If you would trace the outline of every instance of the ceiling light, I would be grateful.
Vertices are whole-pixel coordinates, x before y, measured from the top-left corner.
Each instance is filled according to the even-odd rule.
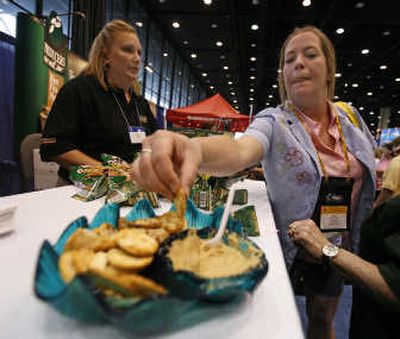
[[[148,65],[146,65],[145,68],[149,73],[153,73],[153,69]]]
[[[193,88],[196,86],[193,84],[191,84],[190,87]]]
[[[307,7],[311,5],[311,0],[303,0],[302,3],[303,7]]]
[[[218,26],[216,23],[212,23],[214,24],[211,24],[211,28],[215,29],[219,27]]]
[[[343,34],[345,30],[343,29],[345,28],[338,28],[336,31],[337,34]]]
[[[174,21],[172,24],[172,27],[177,29],[178,28],[180,27],[180,23],[178,21]]]
[[[359,107],[359,110],[362,111],[364,110],[364,107]]]
[[[387,65],[381,65],[379,68],[382,70],[386,70],[388,68]]]
[[[273,95],[268,95],[268,98],[272,99],[273,97]]]
[[[335,76],[337,78],[339,78],[343,75],[340,73],[336,73]]]
[[[249,89],[250,92],[254,92],[254,89],[252,88]]]
[[[225,70],[228,70],[230,68],[227,66],[223,66],[224,71]]]
[[[372,127],[375,126],[375,123],[371,122],[373,123],[370,124]]]
[[[211,5],[212,4],[212,0],[203,0],[203,3],[206,5]]]
[[[251,80],[255,80],[257,78],[254,76],[255,75],[251,76],[250,77]]]
[[[365,55],[370,53],[370,50],[368,49],[364,49],[361,51],[362,52],[360,53]]]
[[[234,83],[232,81],[228,81],[228,85],[232,85]]]
[[[357,4],[356,2],[355,8],[360,9],[364,7],[365,5],[365,3],[363,2],[358,2]]]
[[[252,0],[252,4],[254,5],[258,5],[259,4],[259,0]]]
[[[165,57],[169,56],[168,55],[168,53],[164,52],[163,55]]]
[[[197,58],[197,54],[193,53],[189,56],[192,56],[190,57],[194,59]]]
[[[350,101],[348,103],[350,106],[354,103]]]
[[[219,47],[223,46],[223,42],[222,41],[218,41],[214,44],[217,44],[215,45]]]
[[[237,100],[235,99],[234,98],[233,103],[237,103]]]
[[[277,84],[273,84],[272,86],[273,88],[277,88],[279,86]]]
[[[372,111],[368,114],[373,115],[374,115],[374,112]]]
[[[279,69],[278,68],[277,73],[281,74],[279,73],[282,73],[282,71],[283,70]]]
[[[372,92],[368,92],[367,95],[368,96],[372,96],[374,94]]]
[[[352,63],[348,63],[347,65],[348,67],[352,67]]]
[[[235,92],[233,92],[229,93],[233,96],[235,95]]]
[[[184,45],[188,45],[190,43],[186,40],[184,40],[183,43]]]
[[[352,87],[356,88],[360,86],[356,83],[354,83],[353,82]]]
[[[136,26],[141,27],[143,27],[143,23],[139,21],[137,23],[136,21]]]
[[[214,89],[214,86],[210,85],[209,87],[211,90]]]
[[[250,60],[254,62],[255,61],[258,59],[255,57],[251,57]]]
[[[345,82],[344,87],[348,87],[348,83],[346,83]]]
[[[389,31],[384,31],[382,34],[385,36],[388,36],[392,33]]]
[[[398,77],[399,78],[395,78],[396,83],[397,82],[400,82],[400,78]]]
[[[256,43],[252,43],[250,46],[253,48],[257,47],[256,46]]]
[[[202,76],[205,77],[207,76],[207,73],[202,73]]]
[[[335,100],[339,99],[339,96],[335,95],[334,98]]]
[[[259,26],[256,24],[252,24],[251,26],[251,30],[255,31],[259,29]]]
[[[250,96],[249,100],[252,101],[255,99],[251,97]]]

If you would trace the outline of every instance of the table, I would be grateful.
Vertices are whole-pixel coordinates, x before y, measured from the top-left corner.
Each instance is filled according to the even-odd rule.
[[[95,339],[121,337],[121,333],[113,327],[106,324],[102,326],[82,323],[59,314],[47,304],[37,299],[33,292],[33,276],[40,247],[43,240],[48,239],[51,243],[55,243],[62,231],[72,220],[84,215],[90,220],[104,203],[103,199],[85,203],[72,199],[71,195],[78,190],[72,186],[61,187],[0,198],[0,204],[16,204],[18,208],[15,215],[16,231],[0,238],[0,338],[97,338]],[[164,338],[274,338],[304,338],[299,316],[285,266],[281,249],[267,196],[264,182],[245,180],[244,185],[249,191],[249,204],[255,205],[260,227],[261,236],[252,239],[264,249],[269,265],[268,274],[253,294],[233,312],[180,331],[160,336]],[[163,203],[158,213],[167,210],[167,204]],[[123,207],[121,215],[126,214],[129,209]]]

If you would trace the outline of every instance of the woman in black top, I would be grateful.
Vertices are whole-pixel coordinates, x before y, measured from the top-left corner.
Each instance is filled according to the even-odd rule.
[[[100,165],[100,153],[107,153],[118,156],[128,162],[133,161],[134,153],[140,150],[141,144],[131,142],[129,131],[136,128],[144,129],[147,135],[151,134],[158,128],[156,120],[151,111],[148,103],[144,98],[137,95],[134,90],[140,69],[141,45],[135,29],[124,21],[115,20],[108,23],[95,39],[90,52],[88,65],[79,76],[67,82],[58,94],[50,112],[43,134],[40,153],[44,161],[55,161],[60,164],[60,175],[66,179],[68,168],[74,165]]]

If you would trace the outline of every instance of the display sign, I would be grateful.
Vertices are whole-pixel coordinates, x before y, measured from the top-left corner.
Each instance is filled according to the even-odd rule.
[[[380,136],[379,141],[379,145],[384,145],[390,142],[396,138],[396,137],[400,137],[400,127],[397,127],[393,128],[387,128],[382,130]]]
[[[44,41],[43,52],[43,62],[53,70],[59,73],[63,74],[65,71],[67,63],[67,46],[66,39],[63,34],[62,27],[62,23],[56,12],[52,11],[49,16],[46,20]]]

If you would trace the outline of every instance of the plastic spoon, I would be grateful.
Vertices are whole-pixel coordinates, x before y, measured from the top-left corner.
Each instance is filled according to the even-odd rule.
[[[215,236],[206,242],[207,247],[208,246],[214,246],[218,244],[222,238],[223,235],[225,230],[229,215],[234,196],[235,190],[235,185],[232,185],[228,195],[226,203],[224,209],[222,218],[217,232]]]

